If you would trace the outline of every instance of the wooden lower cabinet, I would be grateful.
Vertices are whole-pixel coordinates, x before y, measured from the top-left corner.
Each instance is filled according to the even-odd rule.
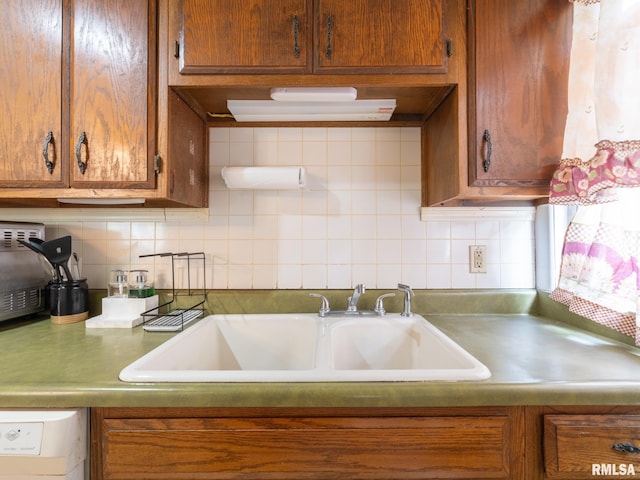
[[[355,409],[333,408],[245,408],[229,409],[205,408],[92,408],[91,437],[92,480],[113,479],[407,479],[457,478],[476,479],[524,479],[524,456],[523,407],[457,408]]]
[[[640,478],[640,406],[568,406],[556,407],[546,406],[544,407],[527,407],[525,415],[526,447],[526,478],[541,480],[567,479],[574,480],[599,478],[608,479],[631,478]]]

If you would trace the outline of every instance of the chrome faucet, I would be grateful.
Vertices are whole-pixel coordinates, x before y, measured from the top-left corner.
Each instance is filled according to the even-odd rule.
[[[360,297],[366,290],[365,284],[358,284],[355,288],[352,296],[348,297],[348,301],[347,312],[357,312],[357,305]]]
[[[401,284],[399,283],[397,287],[400,291],[404,292],[404,308],[401,316],[405,317],[409,317],[413,316],[411,304],[411,297],[414,296],[414,292],[409,285]]]

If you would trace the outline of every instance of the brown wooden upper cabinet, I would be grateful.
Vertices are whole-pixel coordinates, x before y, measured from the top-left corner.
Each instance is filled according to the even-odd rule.
[[[25,0],[0,3],[0,56],[5,72],[0,78],[0,100],[4,110],[0,120],[0,187],[37,188],[154,188],[155,118],[155,2],[146,0],[73,0],[68,3],[61,0]],[[70,48],[65,47],[67,37]]]
[[[567,110],[567,85],[571,37],[572,5],[564,0],[533,0],[525,2],[509,0],[470,0],[469,25],[469,185],[475,187],[520,187],[519,194],[548,195],[548,183],[561,155]]]
[[[442,73],[446,72],[447,48],[444,29],[444,9],[443,0],[316,0],[314,4],[315,12],[315,37],[314,68],[317,73],[356,73],[360,72],[381,73]]]
[[[62,144],[62,43],[63,27],[62,0],[27,0],[19,2],[0,2],[0,62],[3,66],[3,73],[0,77],[0,102],[3,111],[0,117],[0,186],[18,186],[26,184],[41,184],[64,185],[63,177],[66,167],[61,168],[60,148]],[[43,157],[43,149],[47,156]]]
[[[447,43],[445,37],[443,0],[183,0],[181,8],[181,30],[177,39],[175,55],[179,56],[180,74],[253,73],[442,73],[446,71],[447,59]]]

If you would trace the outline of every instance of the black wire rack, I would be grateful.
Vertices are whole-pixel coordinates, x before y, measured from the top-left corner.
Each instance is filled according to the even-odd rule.
[[[205,305],[207,298],[205,252],[182,252],[180,253],[164,253],[141,255],[140,258],[155,257],[171,257],[171,299],[168,301],[142,313],[144,331],[158,331],[173,332],[183,330],[185,326],[194,320],[203,316],[205,311]],[[176,273],[177,267],[186,264],[186,288],[176,289]],[[196,268],[194,264],[201,268],[201,286],[193,286],[192,267]]]

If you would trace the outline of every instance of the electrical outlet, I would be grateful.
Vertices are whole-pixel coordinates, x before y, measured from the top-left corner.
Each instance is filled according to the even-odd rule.
[[[487,273],[486,264],[486,245],[469,245],[469,265],[470,273]]]

